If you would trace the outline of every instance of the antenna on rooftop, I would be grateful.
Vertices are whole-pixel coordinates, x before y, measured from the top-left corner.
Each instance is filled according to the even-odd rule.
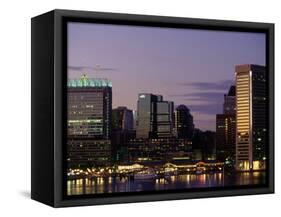
[[[94,72],[96,72],[95,76],[96,75],[95,77],[98,78],[98,73],[101,67],[101,65],[100,64],[96,64],[96,66],[94,68]]]

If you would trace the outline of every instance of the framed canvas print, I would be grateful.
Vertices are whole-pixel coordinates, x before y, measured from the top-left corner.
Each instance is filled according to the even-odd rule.
[[[56,207],[195,198],[274,193],[274,24],[263,23],[211,20],[122,14],[59,10],[55,10],[32,19],[32,198],[49,205]]]

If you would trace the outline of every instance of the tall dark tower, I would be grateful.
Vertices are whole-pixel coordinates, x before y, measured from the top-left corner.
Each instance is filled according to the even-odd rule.
[[[133,115],[133,111],[129,109],[126,107],[121,106],[112,110],[112,135],[111,140],[112,144],[112,160],[115,162],[123,162],[121,163],[127,162],[128,158],[128,147],[127,145],[129,140],[135,138],[135,130],[133,130],[134,124]]]
[[[180,105],[176,108],[175,115],[175,123],[176,133],[178,138],[192,138],[193,133],[194,129],[193,116],[190,114],[190,110],[184,105]]]
[[[111,136],[112,99],[112,92],[111,81],[104,79],[89,79],[85,75],[78,79],[72,79],[68,80],[67,98],[68,114],[67,121],[68,127],[68,162],[70,167],[85,167],[108,164],[110,162],[111,144],[110,140]]]
[[[267,126],[267,105],[266,82],[266,71],[264,66],[254,65],[239,65],[235,67],[236,77],[236,103],[237,109],[236,146],[236,169],[244,171],[265,169],[266,151],[265,151],[268,145],[267,140],[268,129]]]
[[[231,86],[228,92],[229,93],[224,95],[224,96],[223,113],[226,114],[236,114],[236,88],[235,86]]]
[[[216,156],[217,160],[222,161],[227,161],[225,160],[231,161],[232,165],[235,159],[235,149],[236,129],[236,118],[235,114],[217,114],[216,117]]]
[[[112,126],[113,130],[133,130],[134,124],[133,115],[133,111],[129,109],[126,107],[121,106],[112,110]]]
[[[236,128],[236,90],[235,86],[231,86],[227,94],[224,95],[223,112],[223,114],[217,114],[216,117],[216,156],[219,161],[224,161],[228,160],[233,165],[235,158],[235,150]]]

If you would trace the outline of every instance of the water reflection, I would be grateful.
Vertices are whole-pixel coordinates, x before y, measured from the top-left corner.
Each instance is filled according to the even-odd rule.
[[[85,179],[67,180],[67,194],[70,195],[93,194],[109,193],[120,192],[134,192],[143,191],[162,190],[175,189],[198,188],[228,186],[246,185],[265,184],[266,180],[265,172],[243,172],[245,173],[240,173],[229,175],[221,173],[205,174],[190,174],[173,176],[162,178],[157,179],[139,180],[133,180],[127,177],[126,178],[112,177],[107,177],[105,178],[101,177],[90,179]]]

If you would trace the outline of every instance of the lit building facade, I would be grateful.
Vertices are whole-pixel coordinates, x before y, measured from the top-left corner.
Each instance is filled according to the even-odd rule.
[[[67,158],[69,167],[86,167],[106,164],[110,162],[111,148],[111,143],[110,139],[111,135],[112,99],[112,91],[111,82],[106,79],[88,79],[85,75],[78,79],[68,79],[68,95],[67,93],[68,119],[67,123],[68,131],[68,156]]]
[[[193,135],[194,128],[193,117],[190,113],[190,110],[184,105],[180,105],[176,108],[175,113],[175,126],[176,134],[178,138],[187,138],[191,139]]]
[[[165,138],[151,139],[149,138],[133,139],[128,142],[128,150],[129,162],[134,163],[153,163],[151,162],[158,163],[165,163],[177,160],[192,160],[192,141],[187,139],[178,139],[174,137],[168,137],[170,138]]]
[[[266,118],[267,113],[266,74],[265,66],[251,65],[239,65],[235,67],[236,75],[236,117],[237,121],[236,134],[236,169],[244,171],[265,169],[266,152],[267,144],[267,131],[268,131],[266,123],[267,117]]]

